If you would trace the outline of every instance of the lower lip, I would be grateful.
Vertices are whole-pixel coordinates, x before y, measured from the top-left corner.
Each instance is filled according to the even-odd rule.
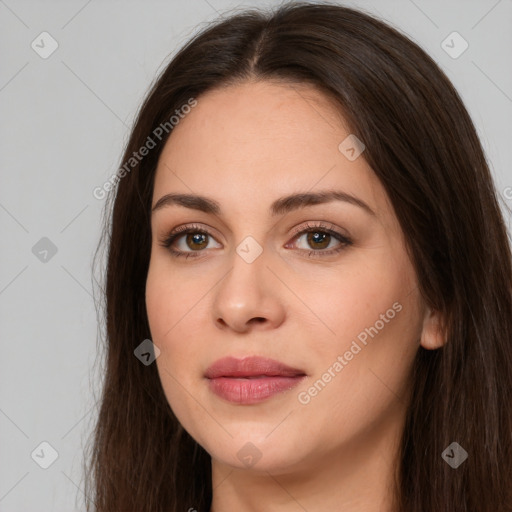
[[[295,377],[271,376],[251,379],[243,378],[217,377],[209,380],[210,390],[222,398],[230,402],[240,404],[252,404],[261,402],[279,393],[287,391],[295,387],[306,377],[303,375]]]

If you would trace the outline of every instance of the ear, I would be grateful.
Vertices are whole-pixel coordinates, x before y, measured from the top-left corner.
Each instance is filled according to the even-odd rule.
[[[422,347],[428,350],[434,350],[440,348],[447,342],[445,333],[442,328],[441,316],[440,312],[426,308],[420,342]]]

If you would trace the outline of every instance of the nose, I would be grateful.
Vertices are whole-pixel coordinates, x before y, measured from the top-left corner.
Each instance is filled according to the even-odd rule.
[[[217,327],[222,330],[232,330],[240,333],[244,333],[252,329],[263,330],[270,330],[278,327],[285,320],[286,308],[281,294],[285,294],[285,288],[277,276],[276,259],[268,257],[264,250],[254,261],[246,260],[235,252],[231,261],[231,268],[215,289],[212,309],[213,319]]]

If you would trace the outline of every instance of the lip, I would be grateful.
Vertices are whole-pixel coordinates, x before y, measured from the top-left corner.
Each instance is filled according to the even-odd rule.
[[[209,388],[212,392],[231,403],[242,404],[250,404],[262,402],[279,393],[287,391],[299,384],[307,376],[303,370],[291,367],[275,360],[256,356],[252,356],[241,359],[230,357],[219,359],[207,369],[204,375],[208,380]]]

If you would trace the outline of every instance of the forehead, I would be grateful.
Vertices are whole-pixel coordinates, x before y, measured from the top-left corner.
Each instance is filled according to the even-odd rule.
[[[155,179],[154,201],[163,194],[171,192],[195,193],[214,197],[221,203],[237,203],[247,209],[257,200],[271,203],[273,198],[289,194],[329,188],[344,189],[348,193],[365,197],[367,202],[372,202],[378,211],[380,202],[385,201],[381,188],[373,172],[362,157],[350,162],[338,147],[350,134],[342,115],[331,100],[311,86],[268,82],[249,82],[210,91],[196,98],[198,103],[175,127],[160,156]]]

